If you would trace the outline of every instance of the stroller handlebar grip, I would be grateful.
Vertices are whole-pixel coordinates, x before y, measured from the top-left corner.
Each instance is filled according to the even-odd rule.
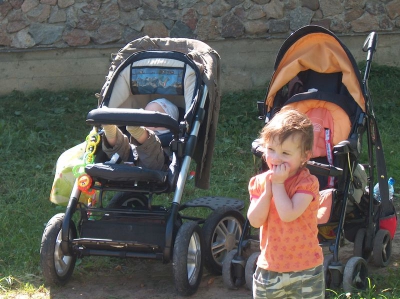
[[[90,125],[94,125],[113,124],[119,126],[134,126],[157,127],[163,127],[168,129],[174,133],[179,133],[179,123],[168,115],[163,113],[151,111],[140,109],[118,108],[98,108],[90,111],[87,116],[86,123]]]

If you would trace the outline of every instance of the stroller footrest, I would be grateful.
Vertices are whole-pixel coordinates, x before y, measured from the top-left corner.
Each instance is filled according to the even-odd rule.
[[[103,179],[111,181],[132,182],[144,181],[149,182],[161,183],[165,183],[167,178],[167,172],[160,171],[148,169],[145,169],[141,167],[125,164],[109,164],[97,163],[95,164],[90,164],[85,167],[85,172],[89,175],[94,178]]]
[[[214,210],[221,207],[231,207],[238,210],[242,210],[244,207],[244,201],[238,199],[223,197],[216,197],[210,196],[208,197],[204,197],[193,199],[185,203],[181,206],[181,209],[189,207],[207,207],[213,210]]]
[[[162,219],[145,219],[139,220],[126,217],[107,218],[105,217],[100,220],[87,220],[82,223],[80,237],[82,238],[80,242],[93,245],[92,240],[96,240],[99,244],[114,246],[116,248],[122,244],[125,246],[142,247],[140,246],[155,248],[163,248],[165,245],[165,221]]]

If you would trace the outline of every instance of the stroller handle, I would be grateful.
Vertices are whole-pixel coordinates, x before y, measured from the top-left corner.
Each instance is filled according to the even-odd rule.
[[[179,133],[179,123],[167,114],[162,113],[153,111],[149,111],[141,109],[117,108],[96,108],[89,112],[86,119],[86,123],[90,125],[97,126],[105,124],[113,124],[119,126],[134,126],[157,127],[163,127],[168,129],[175,134]]]

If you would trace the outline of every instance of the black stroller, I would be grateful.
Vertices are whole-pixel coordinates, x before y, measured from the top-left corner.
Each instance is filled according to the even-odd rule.
[[[99,96],[99,108],[89,111],[86,122],[94,128],[87,138],[85,152],[80,166],[73,168],[77,174],[65,213],[55,215],[48,223],[43,234],[40,253],[42,271],[47,283],[63,285],[71,278],[77,257],[102,256],[157,259],[164,263],[173,262],[173,272],[176,289],[181,296],[195,293],[202,279],[203,265],[213,273],[221,273],[223,260],[227,252],[237,247],[245,219],[239,211],[244,205],[242,201],[223,197],[202,197],[181,203],[184,189],[192,159],[196,162],[195,186],[205,189],[209,186],[209,177],[220,102],[219,84],[220,68],[219,55],[207,45],[197,40],[143,37],[130,43],[120,50],[114,58],[106,81]],[[166,171],[153,170],[111,161],[101,149],[102,129],[103,124],[114,124],[123,128],[128,125],[133,126],[164,127],[171,131],[159,136],[166,153]],[[161,97],[168,99],[180,109],[179,122],[164,113],[142,110],[148,102]],[[205,207],[214,210],[206,219],[183,214],[183,209]],[[153,196],[173,193],[173,199],[171,204],[153,204]],[[109,191],[115,194],[108,203],[104,199]]]
[[[307,164],[311,172],[319,178],[320,186],[319,233],[318,237],[321,245],[330,251],[324,258],[326,288],[337,288],[341,286],[347,293],[357,289],[365,289],[368,284],[368,274],[367,263],[372,255],[375,264],[379,266],[387,266],[391,255],[392,240],[396,229],[397,217],[393,204],[389,198],[387,172],[378,127],[375,118],[367,83],[373,55],[378,37],[374,31],[366,39],[363,50],[368,53],[366,67],[363,78],[353,57],[349,51],[333,33],[319,26],[306,26],[293,33],[283,44],[277,56],[272,79],[265,100],[259,103],[260,116],[267,122],[284,106],[290,106],[308,115],[314,124],[314,158]],[[229,253],[223,265],[224,282],[228,288],[234,288],[245,283],[251,289],[253,275],[259,253],[258,238],[251,235],[249,222],[246,221],[242,238],[238,248]],[[354,243],[353,256],[344,265],[339,258],[339,249],[346,240]],[[381,202],[375,201],[372,192],[375,179],[379,182],[382,198]],[[256,140],[251,147],[254,155],[261,157],[260,146]],[[367,160],[365,164],[361,159],[361,151],[363,146],[367,148]],[[262,162],[261,171],[267,170],[266,164]]]

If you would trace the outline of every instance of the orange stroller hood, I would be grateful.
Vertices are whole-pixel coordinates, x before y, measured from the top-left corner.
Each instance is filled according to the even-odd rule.
[[[307,26],[298,30],[287,39],[282,46],[277,56],[275,67],[275,71],[271,80],[265,102],[267,113],[271,110],[277,92],[283,87],[301,71],[312,70],[319,73],[328,73],[343,72],[342,81],[355,101],[365,113],[365,97],[362,86],[360,73],[352,55],[346,47],[333,33],[319,26]]]

